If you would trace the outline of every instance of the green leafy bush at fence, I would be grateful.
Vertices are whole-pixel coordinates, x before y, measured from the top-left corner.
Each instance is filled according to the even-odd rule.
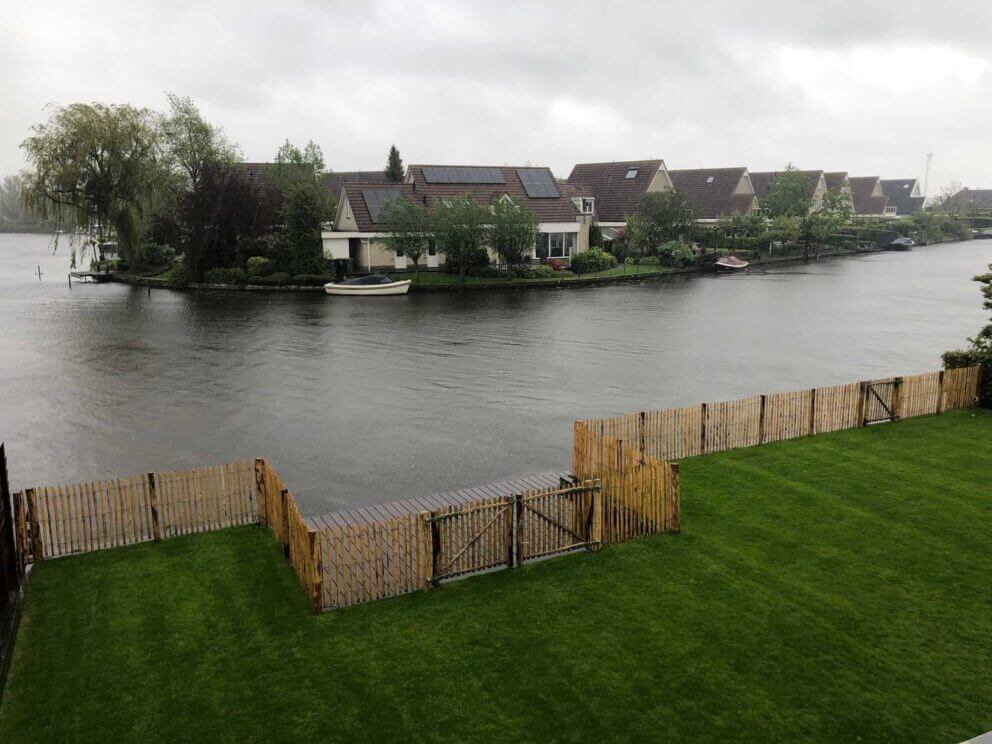
[[[272,259],[262,256],[252,256],[247,259],[246,266],[248,277],[257,277],[266,276],[272,274],[276,267],[275,263]]]
[[[204,277],[204,282],[208,284],[244,284],[247,280],[247,274],[244,269],[236,268],[226,268],[216,267],[205,272]]]
[[[577,254],[572,258],[571,265],[571,271],[576,274],[581,274],[605,271],[614,268],[616,264],[616,259],[613,255],[599,249],[594,248]]]
[[[292,285],[305,286],[323,286],[329,282],[333,281],[334,277],[324,274],[298,274],[292,276],[291,281]]]
[[[525,267],[515,270],[515,278],[528,279],[554,279],[576,275],[574,270],[555,270],[552,266],[540,264],[529,267]]]
[[[250,284],[265,286],[282,286],[290,284],[291,280],[291,275],[287,272],[277,272],[267,276],[259,277],[253,277]]]
[[[973,366],[977,364],[982,365],[982,386],[979,394],[981,407],[992,408],[992,352],[986,352],[970,349],[965,350],[953,350],[945,352],[942,356],[943,365],[945,369],[952,369]]]

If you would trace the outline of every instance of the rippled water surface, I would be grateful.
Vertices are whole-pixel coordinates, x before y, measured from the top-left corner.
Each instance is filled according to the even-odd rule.
[[[66,253],[52,254],[45,236],[0,235],[0,439],[6,439],[14,487],[216,463],[258,454],[268,457],[309,512],[404,497],[568,466],[571,419],[693,403],[938,368],[940,351],[959,345],[983,323],[980,295],[969,278],[992,261],[992,241],[978,241],[815,263],[740,275],[697,277],[636,286],[360,299],[304,294],[149,291],[120,285],[68,285]]]

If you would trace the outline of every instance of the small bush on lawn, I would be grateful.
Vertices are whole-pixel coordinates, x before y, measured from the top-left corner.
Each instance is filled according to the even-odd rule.
[[[323,286],[329,282],[333,281],[334,277],[323,274],[299,274],[292,276],[291,284],[301,286]]]
[[[271,275],[276,267],[275,262],[270,259],[263,256],[253,256],[248,258],[246,263],[247,273],[248,277],[258,277]]]
[[[612,269],[616,264],[616,260],[614,256],[599,249],[591,249],[577,254],[571,261],[571,269],[573,273],[578,274],[592,273]]]
[[[222,268],[219,267],[208,270],[204,275],[204,282],[208,284],[244,284],[247,280],[247,274],[243,269],[237,268]]]
[[[658,248],[657,253],[660,262],[672,266],[686,266],[692,263],[694,256],[692,249],[690,246],[680,241],[669,241]]]
[[[259,277],[253,277],[250,284],[265,286],[282,286],[290,284],[291,276],[288,272],[277,272],[267,276]]]

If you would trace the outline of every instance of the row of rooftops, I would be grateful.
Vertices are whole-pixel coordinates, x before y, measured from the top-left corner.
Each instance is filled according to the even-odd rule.
[[[756,210],[779,172],[750,172],[746,167],[669,170],[662,159],[577,164],[565,181],[557,181],[549,167],[410,165],[402,183],[388,183],[384,172],[377,170],[328,173],[323,182],[339,203],[338,223],[342,217],[341,206],[346,204],[353,217],[353,229],[363,232],[374,231],[380,221],[382,204],[392,198],[403,197],[430,209],[439,202],[468,194],[483,204],[505,196],[531,210],[541,223],[571,223],[585,215],[607,225],[624,223],[646,193],[676,190],[686,195],[700,220],[711,221],[724,216]],[[807,178],[808,197],[816,201],[828,190],[850,194],[855,214],[867,215],[904,215],[922,208],[924,199],[916,179],[883,180],[876,176],[850,177],[847,172],[798,171]],[[246,171],[256,173],[263,164],[241,164]]]

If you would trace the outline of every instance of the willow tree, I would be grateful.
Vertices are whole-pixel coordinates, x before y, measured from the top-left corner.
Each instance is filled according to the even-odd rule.
[[[127,105],[87,104],[78,103],[54,109],[46,122],[32,126],[33,135],[22,143],[29,166],[22,175],[26,201],[36,213],[53,221],[58,229],[78,228],[86,235],[102,241],[115,237],[125,258],[131,259],[139,245],[142,218],[157,189],[161,188],[165,175],[160,156],[158,118],[152,111]]]
[[[382,215],[386,244],[395,255],[404,256],[412,261],[415,274],[419,272],[419,259],[428,252],[430,243],[434,238],[433,228],[430,216],[425,208],[404,198],[400,197],[388,201],[383,209]]]

